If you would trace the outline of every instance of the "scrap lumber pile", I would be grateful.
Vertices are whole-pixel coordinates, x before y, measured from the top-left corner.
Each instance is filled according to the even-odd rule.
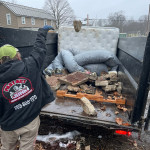
[[[119,104],[124,105],[125,103],[125,99],[122,95],[121,93],[122,89],[122,83],[120,82],[118,82],[117,72],[113,71],[108,73],[103,73],[99,76],[93,73],[92,74],[88,74],[81,72],[76,72],[62,76],[55,76],[47,77],[46,79],[51,88],[56,91],[56,96],[59,97],[67,97],[81,99],[82,97],[86,97],[87,99],[92,100],[99,102],[105,102]]]

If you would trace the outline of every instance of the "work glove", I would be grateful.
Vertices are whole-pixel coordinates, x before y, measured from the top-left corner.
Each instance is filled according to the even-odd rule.
[[[62,74],[62,70],[57,68],[55,70],[55,74],[57,75],[61,75]]]
[[[54,75],[54,70],[48,69],[47,68],[44,70],[44,74],[48,75],[49,76]]]
[[[54,28],[53,27],[49,25],[45,25],[43,28],[43,29],[48,30],[54,30]]]

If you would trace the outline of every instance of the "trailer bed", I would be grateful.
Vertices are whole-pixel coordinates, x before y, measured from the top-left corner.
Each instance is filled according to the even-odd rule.
[[[80,104],[80,100],[76,99],[66,98],[56,98],[55,101],[54,101],[46,106],[42,109],[41,114],[47,115],[51,116],[51,117],[59,120],[66,121],[70,123],[81,125],[94,125],[107,128],[110,129],[120,129],[139,130],[135,127],[131,126],[125,126],[117,124],[115,120],[117,119],[115,118],[121,118],[123,121],[123,123],[127,123],[130,124],[130,122],[128,112],[123,112],[123,111],[118,109],[116,105],[116,104],[105,103],[101,104],[103,103],[92,102],[97,112],[97,116],[89,116],[84,113],[82,108]],[[115,112],[117,111],[120,113],[116,115]],[[103,110],[104,106],[107,109]]]

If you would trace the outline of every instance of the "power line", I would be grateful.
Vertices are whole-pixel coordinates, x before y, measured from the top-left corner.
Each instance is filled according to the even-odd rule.
[[[127,21],[136,22],[145,21],[149,21],[147,20],[141,19],[137,20],[131,19],[133,20],[129,19],[122,20],[118,19],[98,19],[92,18],[90,19],[91,18],[88,19],[90,21],[91,20],[100,21],[98,20],[105,21],[109,21],[107,20],[116,21]],[[87,21],[87,20],[87,18],[76,17],[76,19],[79,18],[79,20],[86,21]]]

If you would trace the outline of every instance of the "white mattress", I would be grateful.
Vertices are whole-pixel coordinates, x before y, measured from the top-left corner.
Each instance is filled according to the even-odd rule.
[[[66,50],[73,49],[82,51],[91,50],[107,50],[112,51],[115,55],[119,36],[119,29],[117,28],[101,27],[103,28],[96,28],[82,27],[80,31],[79,32],[75,32],[74,28],[70,26],[68,27],[62,27],[59,29],[58,36],[58,50],[60,51],[64,49]]]

